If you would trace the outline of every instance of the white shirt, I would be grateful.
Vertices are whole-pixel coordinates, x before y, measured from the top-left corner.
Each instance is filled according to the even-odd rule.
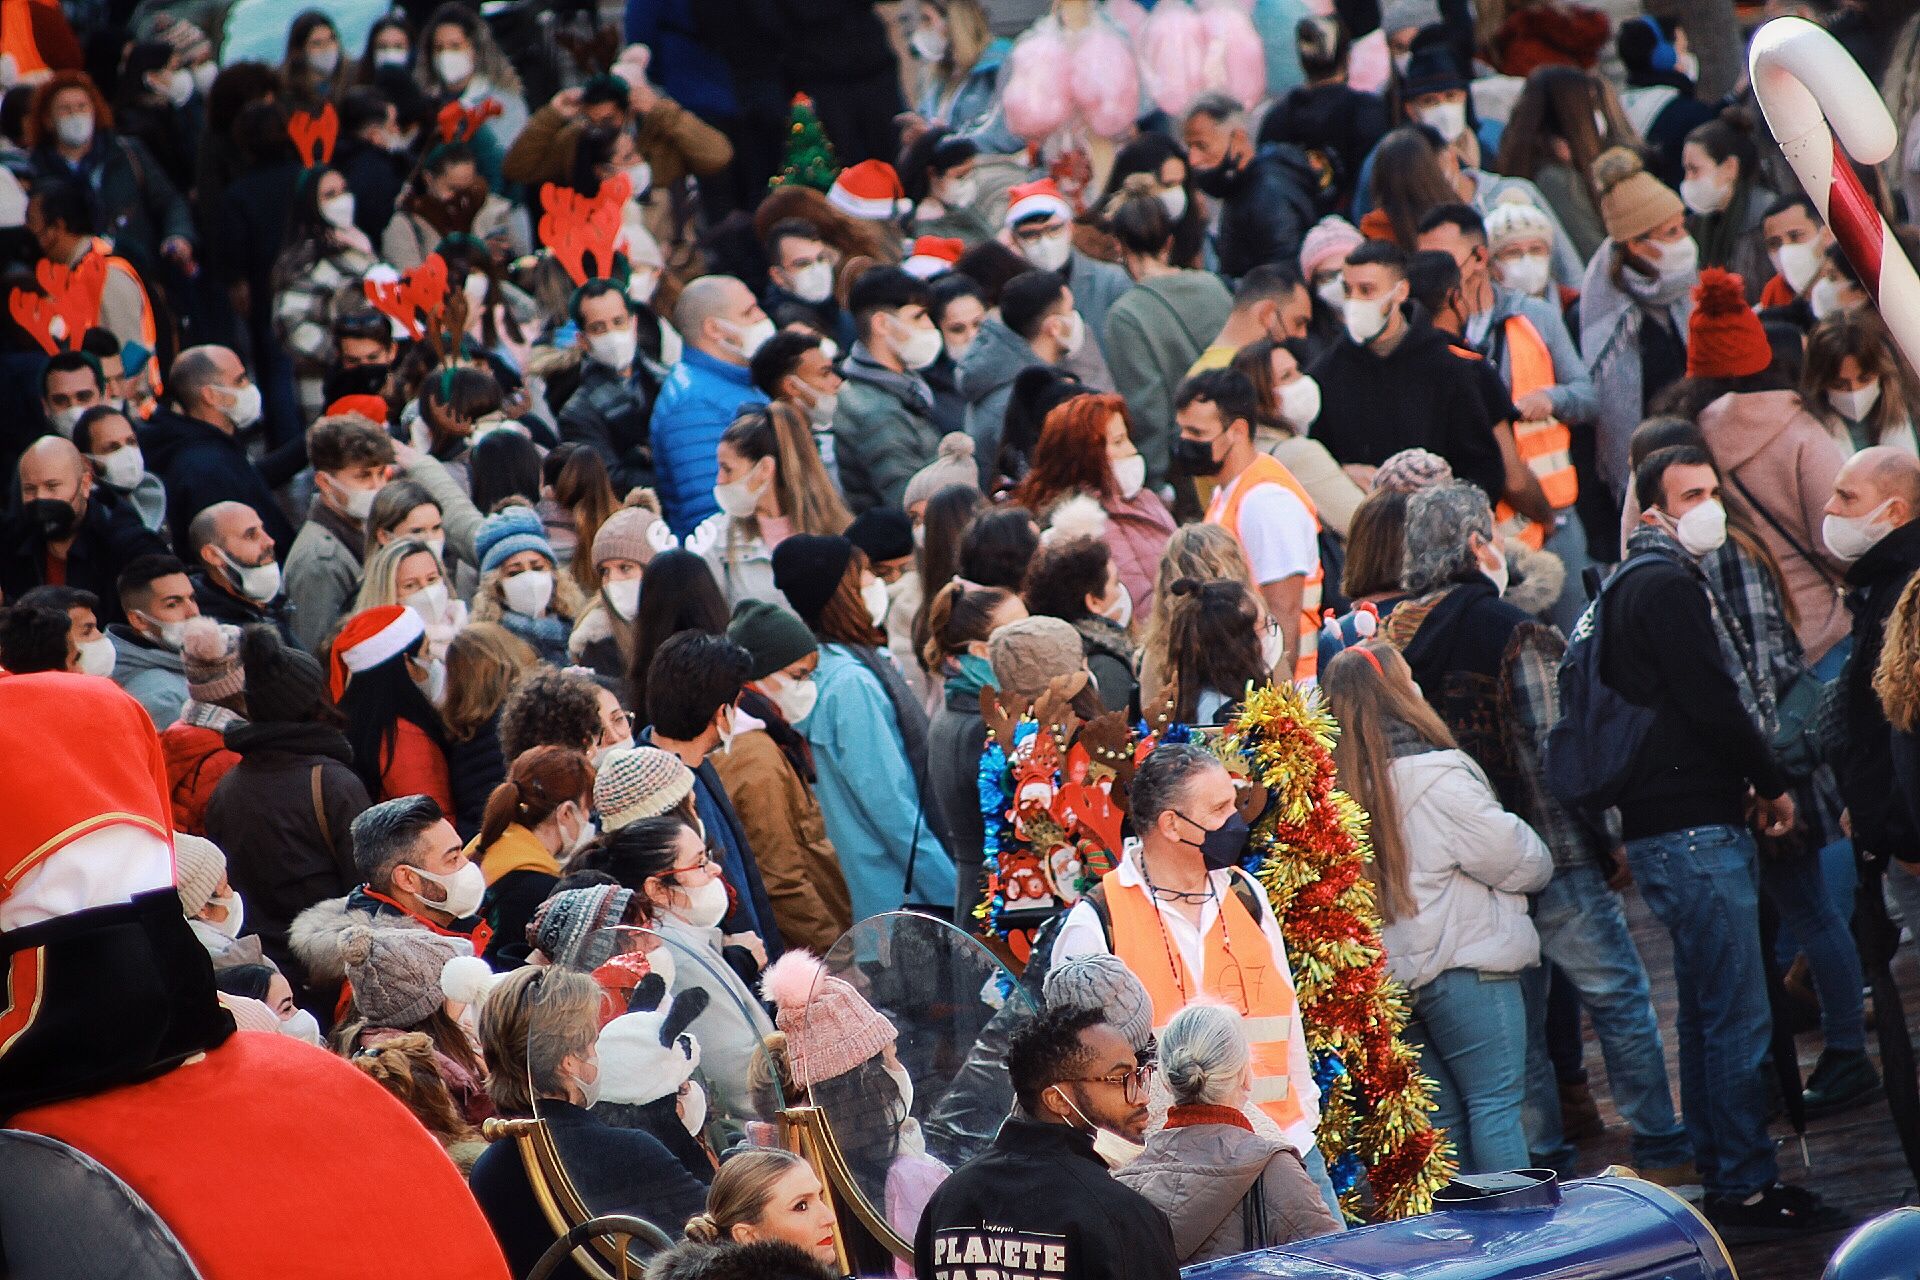
[[[1236,876],[1253,885],[1260,906],[1259,924],[1277,969],[1298,998],[1284,943],[1264,891],[1243,869],[1210,871],[1211,898],[1202,905],[1197,925],[1164,901],[1149,896],[1188,973],[1198,975],[1203,985],[1205,980],[1203,940],[1213,924]],[[1319,1113],[1318,1090],[1312,1075],[1301,1019],[1294,1017],[1290,1033],[1288,1076],[1303,1113],[1302,1122],[1283,1133],[1284,1140],[1304,1159],[1313,1146]],[[1084,900],[1071,909],[1056,938],[1051,959],[1053,966],[1076,957],[1112,952],[1105,931],[1092,905]],[[1130,838],[1116,873],[1119,885],[1146,890],[1146,883],[1138,867],[1139,842]],[[1266,1118],[1259,1112],[1256,1121]]]
[[[1310,511],[1285,485],[1265,483],[1251,490],[1240,505],[1238,535],[1246,552],[1256,583],[1263,586],[1294,576],[1307,576],[1321,565],[1316,523]],[[1240,484],[1247,482],[1249,472],[1244,471],[1232,483],[1216,491],[1208,514],[1209,522],[1216,522]]]

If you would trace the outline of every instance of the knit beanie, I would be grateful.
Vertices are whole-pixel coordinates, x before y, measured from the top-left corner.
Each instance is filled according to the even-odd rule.
[[[656,747],[641,746],[610,751],[596,771],[592,801],[604,831],[615,832],[630,823],[667,813],[693,790],[694,774],[675,756]]]
[[[1376,469],[1372,485],[1372,492],[1393,492],[1409,494],[1450,482],[1453,478],[1452,468],[1446,459],[1425,449],[1416,447],[1403,450],[1391,456]]]
[[[926,501],[945,488],[959,485],[979,490],[979,476],[973,439],[964,432],[955,431],[944,435],[939,443],[936,460],[916,472],[907,484],[902,501],[903,507],[910,509],[916,504]]]
[[[673,545],[670,532],[658,513],[643,507],[623,507],[612,514],[602,525],[594,537],[591,548],[593,564],[596,568],[610,560],[623,559],[646,565],[657,552]]]
[[[325,699],[327,683],[319,663],[312,656],[284,644],[274,626],[257,624],[244,630],[240,644],[249,719],[256,723],[309,721]]]
[[[1746,302],[1742,277],[1720,268],[1704,268],[1692,293],[1695,306],[1689,322],[1687,348],[1687,375],[1691,378],[1717,379],[1746,377],[1764,371],[1772,361],[1772,349],[1759,318]]]
[[[1302,278],[1310,284],[1316,272],[1333,259],[1343,260],[1364,242],[1364,238],[1355,226],[1339,215],[1329,215],[1318,222],[1309,230],[1302,242],[1299,261]]]
[[[1097,953],[1065,961],[1048,971],[1042,991],[1047,1008],[1088,1009],[1103,1010],[1106,1021],[1124,1036],[1137,1053],[1146,1047],[1153,1035],[1151,998],[1141,982],[1117,956],[1106,953]]]
[[[773,551],[772,562],[775,585],[801,619],[811,627],[815,625],[838,589],[851,560],[854,544],[844,537],[795,534],[780,541]]]
[[[554,893],[538,906],[525,930],[528,942],[556,965],[585,972],[594,969],[612,953],[612,938],[604,934],[596,940],[595,934],[623,924],[634,896],[631,890],[615,885],[601,884]]]
[[[405,1029],[420,1023],[445,1002],[440,975],[449,959],[472,955],[472,944],[465,939],[447,936],[422,928],[371,928],[357,924],[342,930],[340,936],[347,979],[352,986],[354,1004],[370,1024]]]
[[[244,685],[239,654],[239,627],[220,624],[209,618],[194,618],[185,623],[182,656],[188,696],[197,701],[208,702],[242,693]]]
[[[1486,215],[1484,222],[1490,253],[1494,253],[1514,242],[1525,239],[1540,239],[1551,245],[1554,238],[1554,228],[1549,216],[1522,191],[1510,190],[1501,194]]]
[[[1047,690],[1052,680],[1063,675],[1079,675],[1078,685],[1083,688],[1087,675],[1084,651],[1079,633],[1072,625],[1058,618],[1039,616],[1012,622],[995,630],[989,638],[989,660],[996,683],[1005,694],[1034,699]]]
[[[761,680],[818,650],[818,641],[808,627],[790,611],[770,602],[744,598],[736,607],[727,633],[729,638],[748,652],[752,660],[747,679],[755,681]]]
[[[558,559],[546,536],[540,518],[531,506],[513,505],[491,515],[484,520],[475,538],[475,548],[482,574],[490,572],[512,556],[524,551],[536,551],[557,567]]]
[[[860,513],[845,531],[845,537],[867,554],[870,561],[876,563],[901,559],[913,555],[914,547],[911,519],[903,508],[879,506]]]
[[[844,980],[826,974],[818,958],[804,950],[788,950],[763,972],[761,994],[776,1007],[776,1026],[786,1034],[790,1073],[801,1090],[845,1074],[878,1054],[897,1039],[897,1031],[858,991]]]
[[[1678,195],[1646,170],[1639,156],[1627,147],[1613,147],[1602,153],[1594,162],[1592,176],[1600,197],[1600,209],[1608,236],[1617,243],[1624,243],[1644,235],[1668,220],[1684,213],[1684,207]]]
[[[1386,0],[1381,9],[1380,30],[1389,37],[1395,32],[1409,28],[1423,28],[1441,23],[1443,19],[1436,0]]]
[[[226,874],[227,866],[224,854],[216,844],[202,837],[176,831],[174,835],[176,882],[185,917],[192,918],[207,906]]]

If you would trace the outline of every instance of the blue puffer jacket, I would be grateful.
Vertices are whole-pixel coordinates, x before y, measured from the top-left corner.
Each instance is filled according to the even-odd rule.
[[[711,493],[717,477],[716,447],[723,432],[743,406],[766,404],[766,396],[751,384],[746,366],[730,364],[689,346],[668,377],[656,403],[651,428],[656,484],[670,529],[677,537],[685,539],[702,521],[719,509]]]

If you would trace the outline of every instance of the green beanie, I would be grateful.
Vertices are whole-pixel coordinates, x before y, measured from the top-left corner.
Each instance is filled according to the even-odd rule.
[[[747,679],[758,681],[817,651],[819,642],[809,628],[790,610],[766,601],[748,598],[737,605],[728,629],[728,638],[749,652],[752,660]]]

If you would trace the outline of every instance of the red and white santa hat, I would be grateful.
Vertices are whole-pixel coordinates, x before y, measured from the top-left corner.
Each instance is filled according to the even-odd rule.
[[[1073,218],[1073,210],[1052,179],[1040,179],[1029,183],[1015,185],[1007,192],[1009,201],[1005,218],[1005,226],[1012,227],[1034,218],[1057,216],[1068,221]]]
[[[341,627],[332,647],[330,683],[332,696],[337,703],[344,693],[350,675],[369,669],[409,650],[425,634],[423,618],[411,608],[399,605],[371,607],[354,615]]]
[[[965,248],[965,242],[958,238],[947,238],[923,235],[913,241],[909,255],[903,263],[904,270],[919,279],[926,280],[954,269]]]
[[[841,170],[827,194],[828,202],[845,213],[867,220],[887,221],[906,213],[911,207],[896,171],[884,161],[870,159]]]

